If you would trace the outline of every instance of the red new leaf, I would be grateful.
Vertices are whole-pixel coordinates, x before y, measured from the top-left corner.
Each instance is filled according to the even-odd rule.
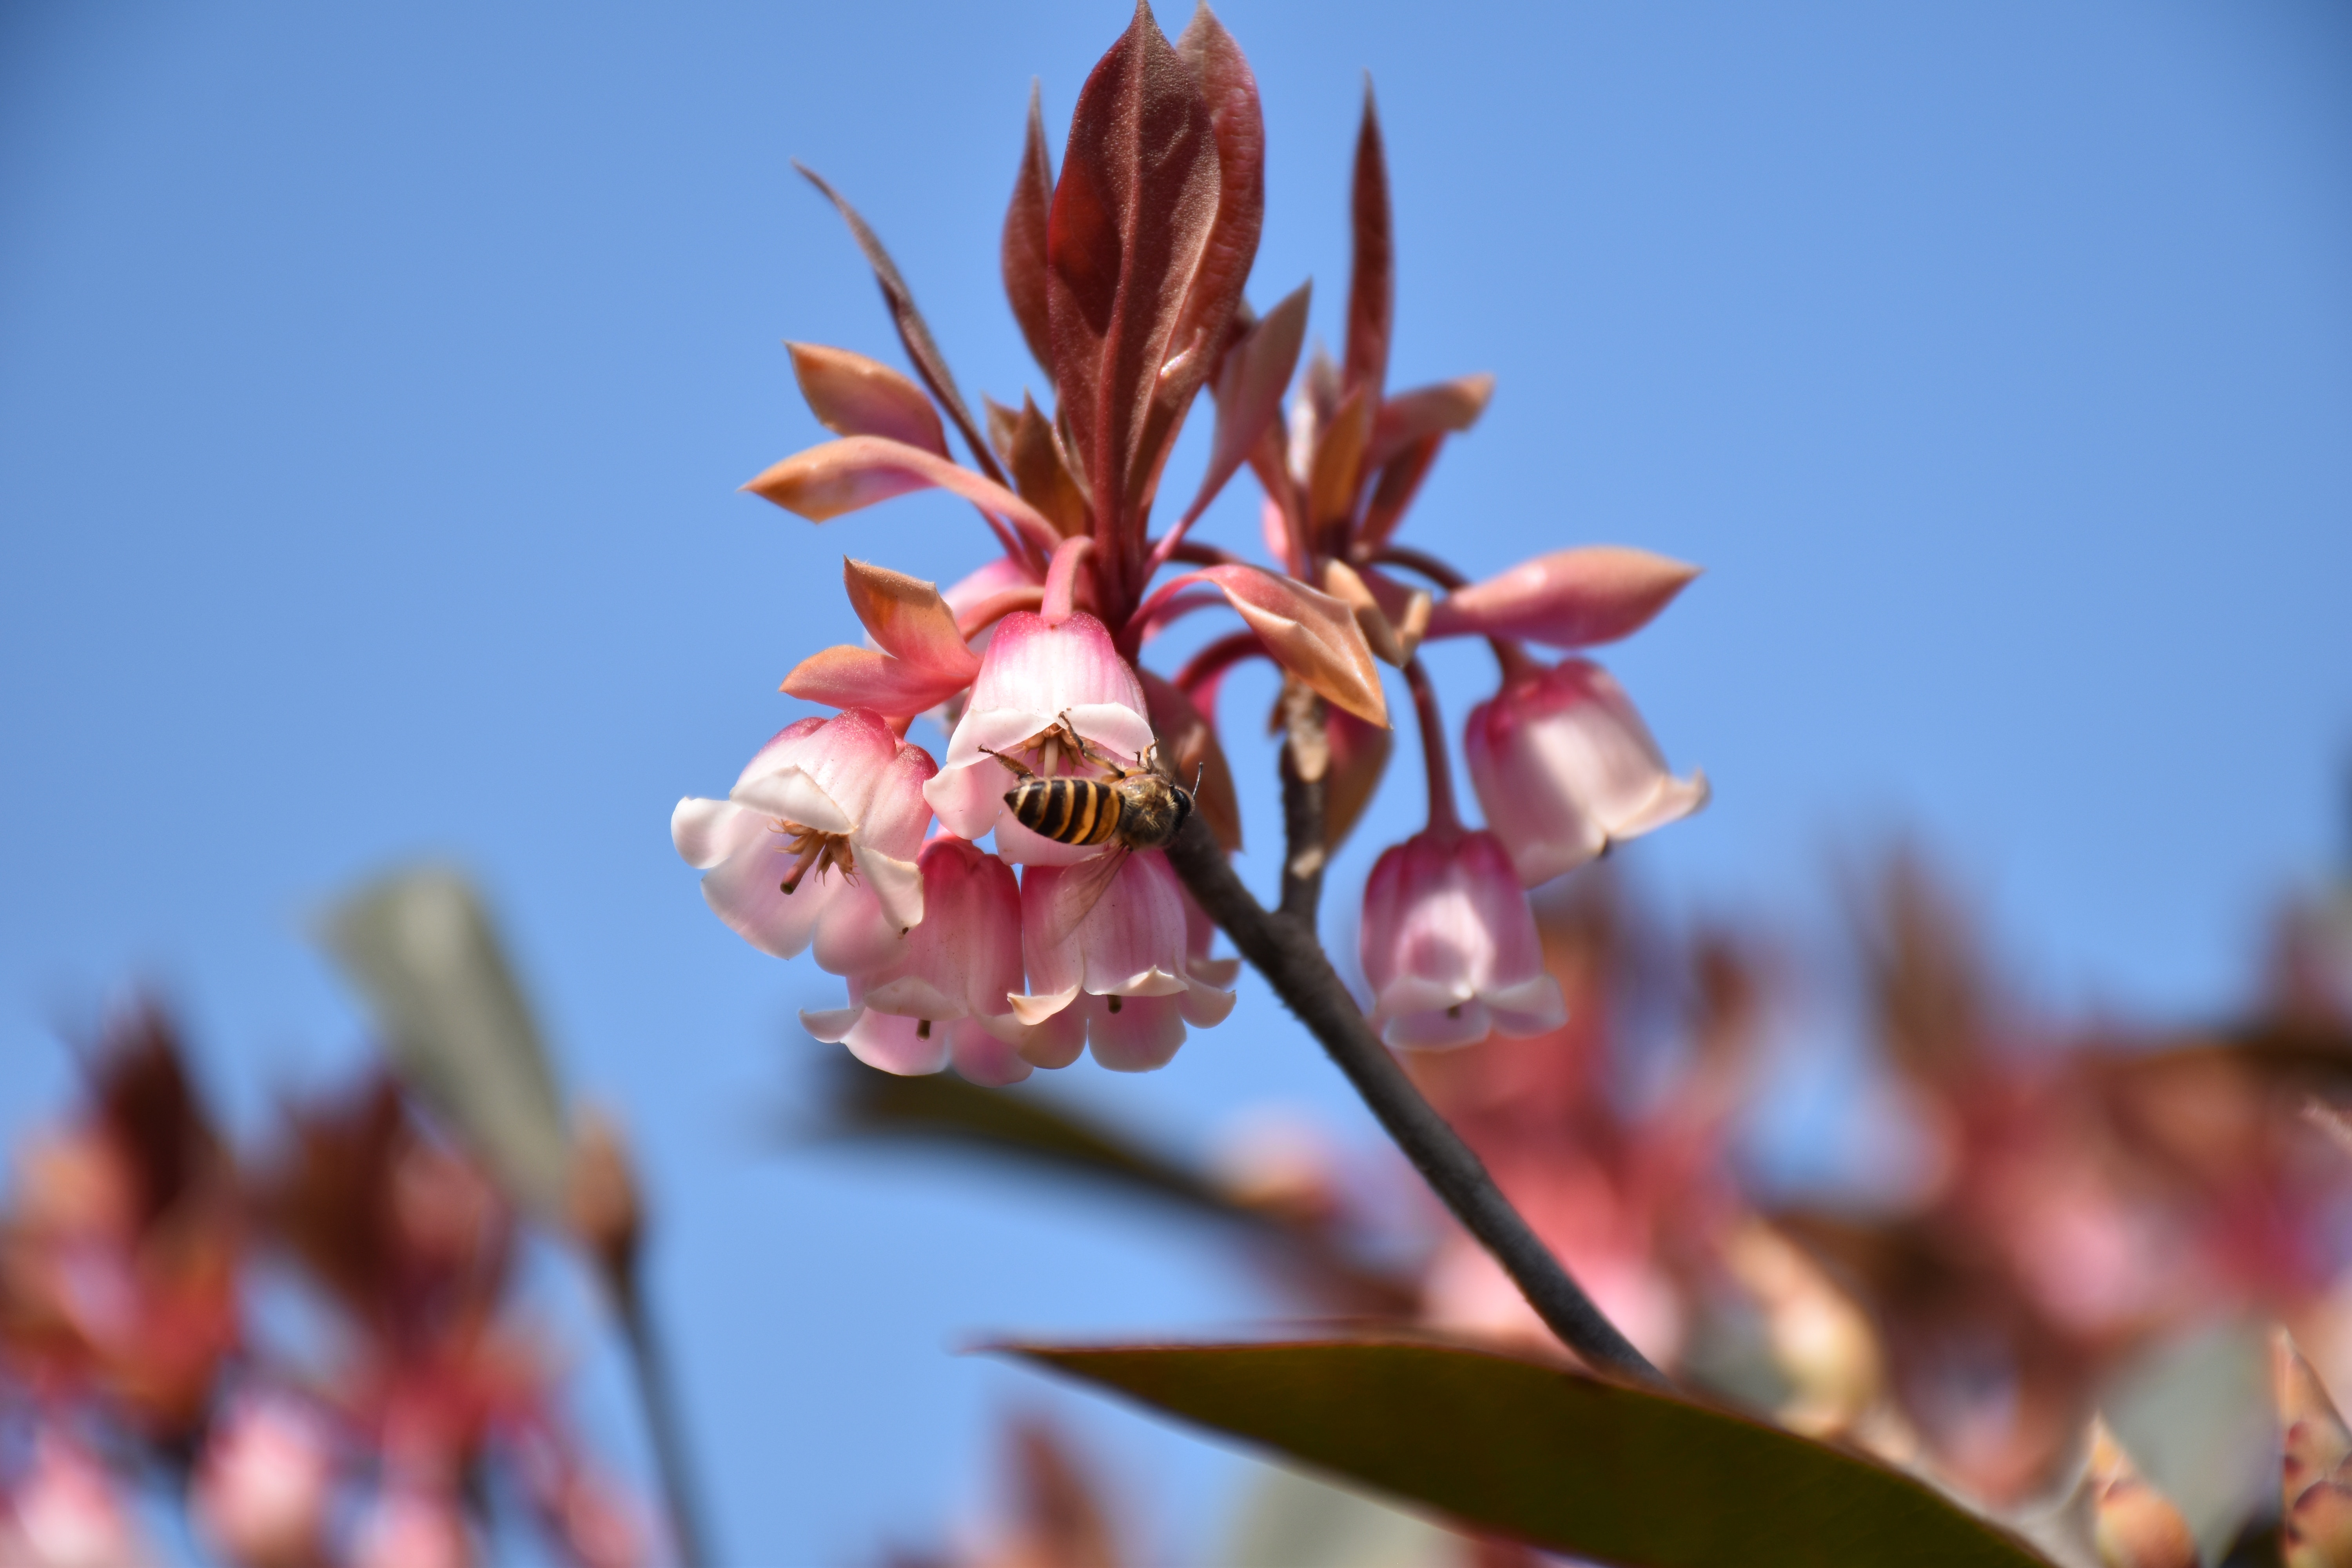
[[[1003,227],[1001,256],[1004,284],[1013,314],[1035,359],[1051,375],[1054,366],[1047,300],[1047,255],[1052,180],[1048,150],[1043,127],[1040,89],[1033,79],[1025,142],[1019,172]]]
[[[1351,205],[1353,247],[1343,385],[1348,392],[1364,386],[1376,405],[1384,385],[1393,321],[1394,265],[1391,216],[1382,140],[1370,84],[1367,79],[1363,114],[1356,155]]]
[[[1120,572],[1132,518],[1139,444],[1162,370],[1178,347],[1172,339],[1219,210],[1220,157],[1212,115],[1192,70],[1171,46],[1142,3],[1128,30],[1097,65],[1079,97],[1049,219],[1048,304],[1055,377],[1086,480],[1096,500],[1096,529],[1106,555],[1097,569]]]

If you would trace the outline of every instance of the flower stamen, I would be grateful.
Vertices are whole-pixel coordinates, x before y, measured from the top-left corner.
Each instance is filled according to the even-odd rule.
[[[845,880],[854,884],[857,879],[847,836],[829,833],[780,818],[772,823],[770,830],[788,837],[778,852],[794,857],[794,864],[780,884],[780,890],[789,897],[814,868],[821,883],[825,869],[838,868]]]

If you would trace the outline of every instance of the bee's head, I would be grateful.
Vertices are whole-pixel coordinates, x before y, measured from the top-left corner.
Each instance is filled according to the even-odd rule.
[[[1173,800],[1173,825],[1171,834],[1181,833],[1194,806],[1193,795],[1181,785],[1171,784],[1170,793]]]

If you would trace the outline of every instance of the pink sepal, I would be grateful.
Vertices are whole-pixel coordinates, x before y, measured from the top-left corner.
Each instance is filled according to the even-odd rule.
[[[1634,548],[1603,545],[1566,549],[1525,562],[1493,578],[1454,592],[1433,605],[1426,636],[1433,638],[1476,635],[1517,638],[1557,647],[1572,648],[1609,642],[1627,636],[1650,621],[1699,573],[1700,568]]]

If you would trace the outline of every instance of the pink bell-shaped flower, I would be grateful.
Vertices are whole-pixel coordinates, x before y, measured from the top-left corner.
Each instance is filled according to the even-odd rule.
[[[1706,804],[1710,791],[1702,771],[1680,780],[1670,773],[1657,743],[1618,683],[1600,665],[1571,658],[1552,668],[1520,660],[1496,697],[1472,710],[1465,730],[1465,752],[1469,775],[1490,827],[1507,844],[1520,883],[1530,888],[1591,860],[1612,845],[1689,816]]]
[[[1072,922],[1060,906],[1085,885],[1088,868],[1032,864],[1023,876],[1023,933],[1031,992],[1010,999],[1016,1016],[1037,1030],[1022,1050],[1038,1067],[1066,1067],[1089,1041],[1097,1063],[1114,1071],[1144,1071],[1165,1066],[1186,1037],[1186,1025],[1207,1028],[1222,1022],[1234,1006],[1233,962],[1207,959],[1209,926],[1203,917],[1196,936],[1182,889],[1162,853],[1129,852],[1114,879],[1083,918]],[[1069,930],[1062,941],[1049,943],[1045,932]]]
[[[707,901],[726,923],[761,951],[789,959],[814,944],[820,966],[841,974],[888,962],[901,934],[924,920],[923,881],[916,862],[931,812],[922,790],[937,771],[927,752],[900,741],[878,714],[853,707],[830,719],[808,718],[783,729],[756,754],[725,800],[683,798],[672,815],[673,843],[688,863],[708,870],[702,885]]]
[[[325,1530],[336,1470],[331,1438],[315,1415],[284,1398],[249,1395],[237,1400],[212,1426],[194,1478],[192,1499],[197,1528],[222,1558],[243,1568],[313,1568],[325,1560]]]
[[[1043,838],[1005,815],[1003,796],[1017,780],[990,752],[1014,757],[1040,775],[1082,769],[1053,736],[1063,717],[1079,737],[1127,766],[1139,760],[1155,740],[1140,683],[1099,621],[1081,611],[1053,624],[1043,615],[1022,611],[1003,616],[990,638],[965,709],[950,740],[945,762],[924,792],[947,830],[970,840],[995,831],[998,851],[1010,862],[1066,866],[1100,852],[1094,847],[1066,846]]]
[[[0,1495],[0,1563],[26,1568],[139,1568],[156,1561],[136,1525],[127,1501],[109,1470],[79,1443],[54,1430],[41,1430],[35,1438],[31,1463],[8,1493]]]
[[[1565,1023],[1567,1007],[1559,984],[1544,969],[1542,951],[1528,902],[1502,841],[1492,832],[1465,830],[1453,823],[1450,803],[1436,825],[1382,853],[1368,880],[1360,934],[1361,966],[1374,994],[1373,1022],[1391,1047],[1428,1048],[1472,1045],[1497,1031],[1514,1037],[1545,1033]]]
[[[877,970],[850,975],[850,1005],[841,1009],[801,1014],[802,1025],[818,1040],[843,1044],[868,1066],[903,1075],[938,1072],[951,1062],[965,1078],[992,1086],[1018,1081],[1032,1070],[1016,1050],[1034,1032],[1013,1014],[1009,997],[1023,985],[1022,903],[1014,874],[1002,860],[961,838],[942,835],[923,847],[920,858],[926,918],[901,940],[889,963]]]

